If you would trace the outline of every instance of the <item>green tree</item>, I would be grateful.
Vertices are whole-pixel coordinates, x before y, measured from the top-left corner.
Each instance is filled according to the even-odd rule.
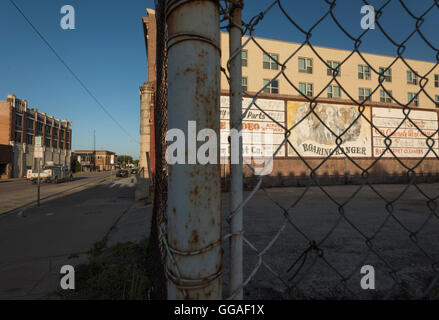
[[[81,165],[79,161],[75,160],[71,163],[71,169],[73,173],[80,172],[81,170]]]
[[[122,166],[124,166],[128,163],[133,163],[133,158],[131,156],[127,155],[121,155],[117,157],[118,164]]]

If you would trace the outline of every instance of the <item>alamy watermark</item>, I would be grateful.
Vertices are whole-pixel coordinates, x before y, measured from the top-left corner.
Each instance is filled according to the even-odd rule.
[[[61,268],[60,272],[63,276],[61,278],[60,283],[60,287],[64,290],[74,290],[75,288],[75,271],[73,266],[69,265],[63,265]]]
[[[71,5],[65,5],[61,7],[60,13],[65,15],[61,17],[60,25],[63,30],[75,29],[75,10],[73,6]]]
[[[213,129],[207,128],[202,129],[197,132],[196,121],[188,121],[187,134],[187,138],[184,131],[176,128],[168,130],[166,134],[166,141],[170,142],[167,147],[165,158],[169,165],[184,164],[226,164],[230,158],[230,164],[248,164],[253,166],[256,175],[267,175],[271,173],[273,169],[273,154],[275,153],[274,136],[273,132],[269,130],[256,129],[251,131],[239,131],[235,129],[231,129],[227,137],[229,142],[229,150],[224,150],[223,154],[219,154],[220,139],[217,134]],[[240,157],[239,142],[241,138],[243,142],[243,147],[240,151],[244,153],[241,162]]]
[[[373,6],[369,5],[365,5],[361,7],[360,13],[365,15],[361,18],[360,24],[362,29],[366,30],[367,29],[375,29],[375,10]]]

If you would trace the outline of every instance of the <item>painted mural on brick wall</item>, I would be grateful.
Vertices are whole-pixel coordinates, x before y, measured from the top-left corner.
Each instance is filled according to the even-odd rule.
[[[384,157],[395,157],[389,150],[385,151],[386,147],[384,135],[388,136],[395,132],[391,137],[391,143],[390,148],[397,157],[423,157],[427,154],[427,157],[435,157],[434,153],[430,151],[426,136],[431,136],[434,141],[433,149],[438,155],[438,136],[437,132],[438,126],[438,114],[434,111],[411,110],[409,117],[411,121],[405,119],[402,109],[388,108],[373,108],[373,123],[376,128],[373,129],[373,133],[374,157],[379,157],[385,150]]]
[[[271,155],[275,152],[280,145],[282,146],[275,157],[285,157],[285,144],[281,145],[285,137],[284,130],[279,124],[285,127],[285,102],[281,100],[259,99],[255,101],[258,107],[252,105],[242,122],[243,152],[243,157],[257,157]],[[229,110],[230,104],[228,96],[221,96],[221,111],[220,122],[221,136],[221,157],[225,157],[229,156],[229,148],[228,137],[230,133],[230,126],[229,124],[230,114]],[[251,103],[252,99],[248,98],[243,98],[242,108],[244,113]]]
[[[340,135],[353,123],[347,132],[343,134],[341,147],[348,156],[353,157],[369,157],[372,155],[371,136],[371,127],[367,120],[362,116],[356,120],[359,115],[358,106],[352,106],[329,104],[318,104],[314,111],[316,113],[310,113],[310,104],[303,102],[287,101],[287,122],[288,128],[292,128],[296,124],[289,139],[291,143],[300,155],[306,157],[341,157],[346,156],[340,148],[334,151],[336,147],[336,135]],[[298,156],[293,148],[288,145],[288,156]],[[366,118],[370,120],[370,108],[367,107],[363,113]],[[322,121],[331,129],[331,131],[326,128]]]

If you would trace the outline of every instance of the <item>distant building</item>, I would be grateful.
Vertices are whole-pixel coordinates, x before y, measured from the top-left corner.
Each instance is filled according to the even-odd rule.
[[[72,130],[72,125],[70,121],[56,119],[52,116],[48,116],[44,113],[40,112],[36,109],[30,109],[26,100],[18,99],[15,95],[9,94],[6,101],[0,101],[0,178],[22,177],[25,176],[27,169],[35,169],[37,166],[37,161],[34,157],[35,136],[42,136],[43,156],[42,163],[50,161],[58,165],[63,165],[70,166]]]
[[[113,152],[105,150],[75,150],[72,155],[73,159],[78,161],[81,165],[81,171],[109,171],[115,168],[117,161],[117,155]]]

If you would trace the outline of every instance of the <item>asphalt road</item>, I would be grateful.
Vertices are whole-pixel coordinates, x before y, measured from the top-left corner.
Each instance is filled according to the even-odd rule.
[[[37,200],[37,185],[34,184],[24,179],[18,180],[10,180],[0,181],[0,215],[11,211],[12,210],[30,205],[35,204]],[[57,184],[51,183],[42,183],[40,189],[40,196],[43,201],[49,199],[74,192],[77,192],[85,188],[95,185],[108,179],[110,179],[110,173],[82,173],[74,175],[74,180],[70,182],[65,182]]]
[[[61,266],[68,264],[74,265],[78,263],[77,259],[83,259],[87,251],[98,241],[103,240],[122,215],[135,205],[134,197],[135,177],[131,177],[112,180],[107,173],[102,173],[78,177],[75,181],[56,185],[44,185],[42,189],[42,196],[57,196],[44,201],[39,208],[35,206],[31,206],[0,215],[0,299],[47,299],[47,293],[54,291],[53,283],[59,283],[60,271]],[[35,185],[30,185],[25,181],[13,181],[0,184],[1,192],[0,201],[3,212],[33,200],[35,193]],[[4,204],[10,198],[12,203]]]

